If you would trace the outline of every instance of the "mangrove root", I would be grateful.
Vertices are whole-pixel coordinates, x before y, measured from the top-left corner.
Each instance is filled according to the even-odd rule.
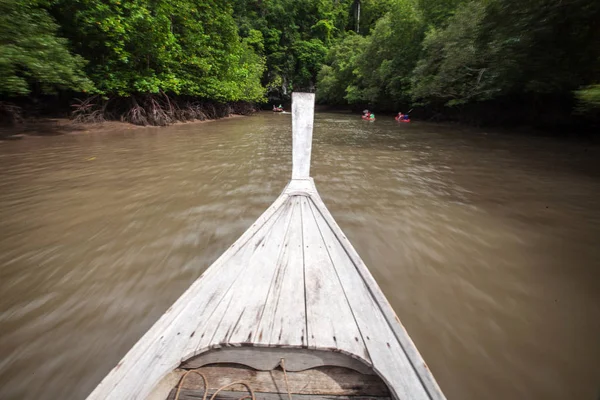
[[[10,125],[14,125],[18,124],[23,123],[24,119],[23,118],[23,109],[16,105],[8,102],[4,102],[0,101],[0,123]]]
[[[228,116],[232,114],[240,114],[247,115],[256,111],[255,107],[251,104],[243,102],[227,103],[228,104],[197,101],[189,98],[172,97],[163,92],[159,94],[145,95],[133,95],[127,98],[113,98],[107,101],[98,96],[93,96],[83,100],[79,100],[73,107],[72,117],[77,122],[100,122],[111,119],[116,119],[138,125],[146,125],[163,126],[172,124],[176,122],[185,122],[197,120],[216,119]]]

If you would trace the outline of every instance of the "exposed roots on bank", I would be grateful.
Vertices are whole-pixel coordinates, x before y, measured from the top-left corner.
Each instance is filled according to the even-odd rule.
[[[22,108],[14,104],[7,102],[0,101],[0,123],[8,125],[14,125],[23,122],[23,112]]]
[[[101,122],[107,120],[118,120],[138,125],[166,126],[176,122],[201,121],[226,117],[232,114],[250,114],[256,111],[255,106],[247,102],[222,103],[206,102],[188,98],[172,97],[164,93],[148,95],[137,95],[124,98],[107,98],[100,96],[92,96],[82,100],[78,99],[73,106],[72,117],[75,122],[82,123],[88,123]]]

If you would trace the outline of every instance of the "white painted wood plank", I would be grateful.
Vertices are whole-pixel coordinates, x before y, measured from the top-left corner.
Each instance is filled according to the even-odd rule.
[[[246,250],[242,249],[238,251],[246,242],[254,243],[261,239],[256,235],[259,231],[267,229],[279,212],[281,206],[289,197],[285,195],[277,199],[241,237],[194,283],[136,344],[95,389],[88,398],[103,400],[108,398],[121,399],[125,398],[129,399],[144,398],[160,378],[178,366],[183,354],[182,350],[195,334],[194,330],[202,319],[202,313],[214,308],[223,295],[223,289],[229,286],[242,266]],[[148,375],[150,371],[159,378],[151,380]]]
[[[256,236],[257,240],[248,241],[244,246],[245,257],[240,261],[244,266],[236,271],[235,277],[228,276],[229,284],[220,302],[208,313],[193,316],[194,323],[198,325],[197,334],[194,339],[189,341],[183,350],[181,362],[187,359],[190,354],[197,354],[223,343],[228,328],[233,326],[240,317],[244,307],[238,309],[232,308],[232,304],[240,304],[240,301],[248,301],[253,304],[256,293],[248,293],[252,288],[246,285],[255,283],[252,277],[246,274],[249,268],[257,266],[257,262],[264,261],[263,244],[270,243],[276,234],[274,228],[284,229],[288,213],[289,204],[287,199],[280,209],[271,219],[270,224],[266,224]]]
[[[316,194],[317,192],[314,182],[312,178],[308,178],[304,179],[292,179],[286,187],[283,193],[290,195],[309,195]]]
[[[289,228],[284,239],[284,247],[282,256],[278,263],[278,268],[269,291],[263,314],[257,327],[252,341],[259,345],[296,346],[304,346],[306,342],[306,319],[305,308],[303,258],[302,239],[302,225],[300,203],[300,197],[294,196],[291,200],[293,206],[291,220]]]
[[[271,286],[277,273],[284,250],[284,239],[288,230],[292,216],[293,202],[289,199],[282,207],[282,214],[278,221],[273,225],[264,241],[256,247],[251,257],[247,260],[249,264],[238,277],[229,294],[232,298],[227,309],[223,310],[223,317],[216,330],[212,340],[213,344],[227,343],[233,345],[253,343],[253,338],[262,315],[269,292]]]
[[[398,398],[425,399],[444,400],[444,396],[431,373],[376,282],[317,194],[310,197],[313,202],[311,206],[322,234],[328,245],[328,250],[344,287],[368,349],[375,370],[382,375]]]
[[[301,197],[305,272],[305,279],[308,344],[309,348],[331,349],[335,351],[341,351],[370,363],[366,348],[348,302],[332,264],[309,204],[310,199],[306,197]]]
[[[293,141],[293,158],[292,179],[301,179],[310,177],[310,169],[312,140],[314,113],[314,101],[315,97],[314,93],[304,93],[294,92],[292,95],[292,119]]]

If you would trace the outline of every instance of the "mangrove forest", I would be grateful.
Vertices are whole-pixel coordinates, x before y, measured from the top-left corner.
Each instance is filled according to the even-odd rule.
[[[232,113],[248,113],[259,107],[289,102],[292,90],[315,91],[320,104],[355,110],[366,108],[384,112],[412,111],[421,118],[435,120],[447,119],[480,123],[532,123],[548,126],[574,122],[597,127],[600,107],[600,5],[597,0],[251,0],[216,1],[212,0],[0,0],[0,120],[14,124],[29,116],[61,112],[80,122],[120,120],[142,125],[165,125],[175,122],[218,117]]]

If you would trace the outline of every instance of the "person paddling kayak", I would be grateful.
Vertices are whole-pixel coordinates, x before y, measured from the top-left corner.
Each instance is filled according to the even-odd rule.
[[[396,121],[401,122],[410,122],[410,118],[408,113],[406,114],[401,113],[403,112],[399,112],[397,116],[395,118]]]
[[[364,120],[368,120],[373,121],[375,120],[375,115],[367,110],[363,110],[363,115],[360,117]]]

